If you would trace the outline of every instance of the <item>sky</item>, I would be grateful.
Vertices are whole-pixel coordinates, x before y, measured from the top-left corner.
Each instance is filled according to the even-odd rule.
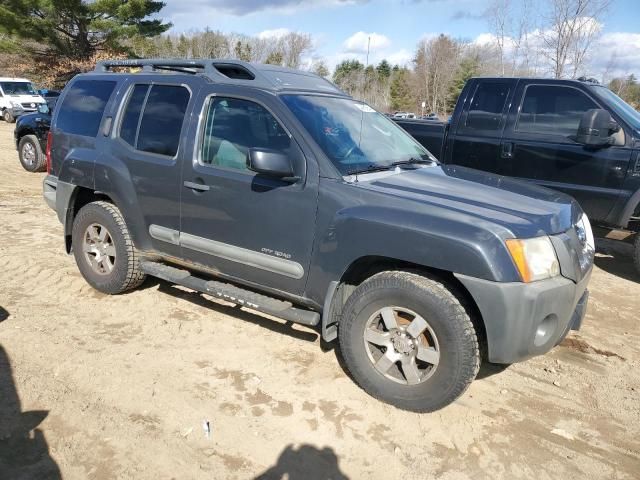
[[[371,38],[370,63],[376,63],[384,57],[394,64],[409,64],[417,43],[422,39],[442,33],[471,41],[482,41],[490,31],[485,13],[490,0],[166,0],[166,6],[161,13],[162,18],[173,23],[172,33],[181,33],[209,28],[229,33],[233,32],[251,35],[272,36],[291,31],[312,34],[316,54],[324,58],[331,68],[344,59],[358,58],[365,63],[368,38]],[[640,78],[640,0],[615,0],[603,19],[600,39],[591,52],[592,75],[598,79],[606,68],[614,75],[634,74]]]

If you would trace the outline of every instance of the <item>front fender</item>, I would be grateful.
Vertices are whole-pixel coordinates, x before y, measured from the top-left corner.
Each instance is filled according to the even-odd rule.
[[[519,277],[503,240],[509,233],[494,224],[489,227],[485,221],[435,206],[430,212],[408,210],[399,208],[362,205],[343,209],[334,215],[323,234],[319,236],[312,263],[312,279],[308,291],[312,298],[323,298],[331,281],[339,280],[352,263],[365,256],[378,256],[486,280],[502,282],[519,281]]]

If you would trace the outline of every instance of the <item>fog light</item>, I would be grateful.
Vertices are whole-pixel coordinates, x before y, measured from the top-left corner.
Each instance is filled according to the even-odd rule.
[[[548,342],[553,335],[556,330],[558,322],[557,316],[554,314],[548,314],[540,323],[537,328],[534,339],[534,346],[541,346]]]

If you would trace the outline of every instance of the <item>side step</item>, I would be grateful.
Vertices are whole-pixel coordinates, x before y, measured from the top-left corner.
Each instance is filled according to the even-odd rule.
[[[212,280],[207,280],[193,276],[189,271],[180,269],[157,262],[143,261],[140,266],[146,274],[204,293],[208,294],[244,307],[281,318],[285,320],[309,326],[317,326],[320,320],[320,313],[294,307],[291,303],[253,292],[230,284]]]

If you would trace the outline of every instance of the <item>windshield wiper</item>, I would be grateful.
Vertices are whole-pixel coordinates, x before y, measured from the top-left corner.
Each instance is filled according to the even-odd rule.
[[[391,164],[381,165],[373,164],[369,164],[368,166],[348,171],[348,175],[355,175],[364,173],[368,173],[389,170],[395,166]]]
[[[411,157],[411,158],[404,160],[391,163],[390,166],[415,165],[422,164],[431,164],[436,163],[438,162],[431,159],[430,159]]]

